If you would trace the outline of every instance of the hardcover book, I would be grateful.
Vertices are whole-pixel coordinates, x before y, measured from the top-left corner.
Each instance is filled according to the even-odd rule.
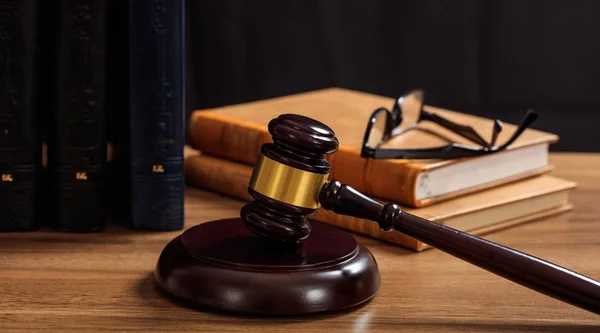
[[[442,160],[378,159],[363,158],[360,154],[367,124],[371,113],[379,107],[391,108],[394,102],[392,98],[338,88],[331,88],[316,91],[211,109],[193,111],[190,118],[188,130],[188,144],[195,149],[221,158],[251,165],[255,162],[261,145],[272,140],[267,128],[268,122],[282,113],[293,113],[308,116],[326,124],[335,132],[340,144],[338,151],[328,156],[332,169],[331,176],[368,195],[376,196],[412,207],[422,207],[463,195],[550,171],[554,167],[548,163],[548,149],[550,144],[559,140],[557,135],[529,128],[504,151],[488,155],[469,158]],[[450,143],[469,144],[465,139],[435,124],[423,123],[417,129],[395,137],[383,146],[389,148],[426,148]],[[470,125],[480,133],[492,133],[493,120],[425,105],[425,109],[457,123]],[[516,125],[506,123],[496,141],[505,142],[516,129]],[[412,125],[419,115],[405,112],[401,128]]]
[[[0,231],[24,231],[37,229],[35,209],[36,205],[36,189],[41,160],[36,129],[36,94],[35,87],[37,44],[37,2],[33,0],[0,1]]]
[[[53,229],[58,231],[73,232],[86,232],[99,231],[104,228],[105,220],[104,190],[106,162],[105,111],[105,80],[106,62],[105,58],[106,38],[106,0],[62,0],[56,4],[58,15],[55,22],[57,35],[56,46],[56,107],[52,118],[48,146],[48,169],[50,173],[52,190]]]
[[[184,220],[184,164],[183,149],[185,137],[184,124],[184,67],[185,63],[184,50],[185,37],[184,32],[184,0],[165,1],[133,0],[129,3],[129,83],[130,123],[129,127],[130,149],[130,161],[131,219],[133,227],[140,229],[175,230],[183,228]]]
[[[416,208],[401,206],[404,211],[475,235],[482,235],[536,220],[573,209],[569,199],[569,193],[576,187],[576,183],[548,175],[538,175],[517,182],[494,187],[480,193],[474,193],[455,198],[426,207]],[[199,153],[192,149],[188,149],[186,160],[186,178],[190,185],[246,201],[253,200],[248,193],[248,186],[252,172],[252,166]],[[396,231],[383,232],[375,222],[339,214],[319,208],[317,214],[308,218],[321,222],[333,225],[360,234],[379,239],[419,252],[431,248],[426,244]],[[387,200],[376,199],[382,203],[387,203]]]

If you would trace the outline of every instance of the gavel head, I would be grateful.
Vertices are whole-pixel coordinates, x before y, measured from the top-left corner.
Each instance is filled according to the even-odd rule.
[[[316,214],[319,205],[318,196],[322,186],[326,183],[331,166],[324,158],[338,149],[338,142],[334,132],[327,126],[313,119],[304,116],[292,114],[284,114],[270,121],[268,128],[274,143],[267,143],[262,146],[247,190],[254,200],[243,207],[241,211],[241,216],[247,228],[257,235],[281,242],[290,243],[299,243],[309,236],[311,228],[305,217]]]

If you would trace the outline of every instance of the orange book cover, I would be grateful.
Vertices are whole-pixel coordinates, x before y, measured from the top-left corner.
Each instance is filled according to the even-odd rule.
[[[195,110],[190,117],[188,131],[188,144],[195,149],[221,158],[251,165],[256,161],[261,144],[273,141],[267,129],[268,122],[281,114],[288,113],[302,114],[322,122],[332,128],[340,143],[338,151],[327,157],[333,167],[330,176],[350,185],[364,193],[414,207],[423,207],[459,196],[544,173],[552,169],[547,157],[548,146],[558,140],[558,135],[528,128],[506,151],[480,157],[446,160],[370,159],[360,156],[361,149],[367,123],[372,112],[379,107],[391,108],[395,99],[376,95],[338,88],[330,88],[321,90],[206,110]],[[450,142],[469,144],[465,139],[436,125],[424,122],[417,129],[396,137],[386,143],[384,147],[403,148],[422,148],[444,145]],[[438,114],[457,123],[470,125],[482,134],[492,133],[493,120],[425,105],[424,109]],[[502,143],[509,138],[518,126],[506,123],[496,142]],[[404,113],[401,127],[411,125],[419,115]]]
[[[480,193],[463,196],[427,207],[415,208],[400,206],[404,211],[475,235],[481,235],[535,220],[572,209],[569,199],[569,191],[576,187],[576,183],[548,175],[541,175],[517,182],[496,187]],[[253,200],[248,193],[248,186],[252,172],[252,166],[198,153],[192,150],[188,150],[185,167],[187,184],[246,201]],[[386,241],[416,251],[422,251],[429,248],[428,245],[396,231],[383,232],[376,223],[363,219],[342,215],[321,208],[310,219],[330,224],[360,234]],[[384,204],[389,201],[376,199]]]

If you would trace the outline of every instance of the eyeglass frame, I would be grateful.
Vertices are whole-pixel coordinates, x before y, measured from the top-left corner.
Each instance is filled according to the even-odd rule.
[[[502,151],[511,144],[538,118],[538,114],[532,109],[528,109],[519,126],[507,142],[499,146],[495,146],[495,142],[502,129],[502,122],[496,118],[494,126],[491,142],[487,142],[470,126],[455,123],[432,112],[424,110],[424,90],[416,89],[404,94],[396,100],[391,111],[382,107],[375,110],[371,115],[365,131],[361,152],[361,157],[377,159],[451,159],[484,155]],[[381,144],[416,127],[422,121],[430,121],[459,135],[474,143],[480,144],[483,148],[478,148],[458,143],[452,143],[448,145],[429,148],[413,149],[380,148]],[[416,122],[403,129],[398,128],[402,122],[403,118],[401,104],[407,97],[414,94],[420,94],[421,103],[419,111],[419,116]],[[369,136],[379,112],[386,112],[386,121],[384,135],[375,148],[368,146]],[[393,133],[397,127],[398,131]]]

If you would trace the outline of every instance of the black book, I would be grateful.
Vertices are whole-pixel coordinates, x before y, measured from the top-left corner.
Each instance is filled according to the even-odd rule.
[[[52,218],[52,226],[54,230],[72,232],[86,232],[103,230],[105,222],[104,189],[107,148],[105,130],[105,81],[106,59],[105,55],[106,41],[106,0],[61,0],[55,2],[57,14],[55,18],[56,40],[54,47],[56,62],[56,103],[48,139],[48,168],[51,178]]]
[[[131,221],[134,228],[160,230],[175,230],[183,228],[184,220],[184,159],[183,152],[185,136],[184,129],[184,8],[184,0],[131,0],[129,10],[129,64],[130,160]]]
[[[37,15],[37,2],[33,0],[15,0],[13,1],[0,1],[0,231],[26,231],[38,228],[35,211],[36,201],[36,186],[41,163],[36,126],[36,101],[35,76],[37,45],[36,37]]]

